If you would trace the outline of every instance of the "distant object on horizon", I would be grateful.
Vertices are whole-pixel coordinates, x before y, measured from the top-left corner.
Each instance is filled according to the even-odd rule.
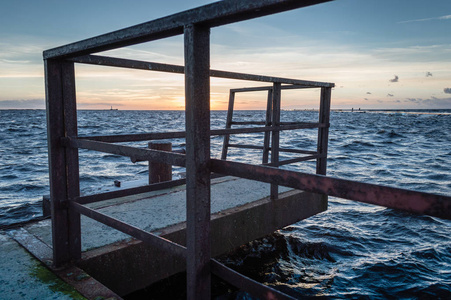
[[[111,111],[115,110],[119,110],[117,108],[113,109],[111,105],[110,111],[111,109]]]

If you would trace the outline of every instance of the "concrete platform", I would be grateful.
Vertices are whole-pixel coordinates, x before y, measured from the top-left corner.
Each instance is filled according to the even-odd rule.
[[[0,264],[0,299],[4,300],[31,299],[86,299],[73,287],[62,280],[37,259],[29,253],[5,232],[0,232],[0,253],[1,257]]]
[[[213,179],[211,187],[212,239],[212,256],[223,254],[243,244],[318,213],[327,210],[327,197],[279,187],[280,195],[278,201],[271,201],[268,196],[270,189],[269,184],[230,177]],[[82,216],[82,260],[77,263],[78,267],[121,296],[145,287],[152,283],[184,270],[185,262],[177,259],[168,254],[152,248],[124,234],[86,217]],[[185,239],[186,201],[184,185],[174,188],[104,201],[87,205],[103,213],[140,228],[184,245]],[[51,223],[49,219],[40,222],[27,225],[15,236],[22,237],[25,233],[51,248]],[[51,256],[40,260],[51,260]],[[28,247],[36,248],[31,242]]]

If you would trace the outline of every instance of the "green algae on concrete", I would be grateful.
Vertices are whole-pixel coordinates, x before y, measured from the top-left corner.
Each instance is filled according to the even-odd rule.
[[[30,299],[59,299],[85,299],[78,292],[61,280],[4,232],[0,232],[0,299],[5,300]]]
[[[87,299],[84,297],[70,285],[65,282],[59,278],[40,262],[38,261],[34,261],[34,266],[31,266],[30,275],[36,278],[44,284],[49,287],[49,289],[56,293],[61,293],[71,298],[69,299],[83,300]]]

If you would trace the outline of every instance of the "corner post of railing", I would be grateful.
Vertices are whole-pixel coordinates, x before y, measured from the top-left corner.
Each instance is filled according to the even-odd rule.
[[[184,27],[185,65],[185,90],[186,112],[186,169],[187,233],[187,299],[210,299],[211,295],[210,244],[210,115],[210,29],[201,25],[191,24]]]
[[[279,166],[279,153],[280,135],[280,131],[274,128],[280,126],[281,99],[281,83],[274,82],[273,86],[272,99],[272,126],[273,128],[272,132],[271,155],[271,162],[272,166],[277,167]],[[271,192],[270,194],[272,199],[274,200],[278,198],[278,184],[271,184]]]
[[[272,105],[273,91],[272,89],[268,89],[267,103],[266,114],[265,122],[265,126],[268,127],[271,125],[272,111]],[[262,164],[264,164],[268,163],[269,156],[270,142],[270,131],[266,131],[264,134],[264,142],[263,149]]]
[[[316,171],[317,174],[326,175],[327,167],[327,157],[328,145],[329,127],[328,125],[330,121],[331,92],[331,87],[322,87],[321,90],[320,100],[319,117],[319,124],[325,124],[328,126],[319,127],[318,132],[317,151],[320,156],[317,160]]]
[[[62,60],[45,59],[46,106],[48,135],[50,194],[52,222],[53,264],[57,266],[81,258],[80,215],[70,210],[68,202],[79,196],[79,178],[78,149],[65,148],[62,143],[62,138],[77,136],[77,119],[75,89],[74,63]]]
[[[228,109],[226,123],[225,129],[230,129],[232,124],[235,96],[235,91],[230,90],[229,99]],[[228,150],[230,138],[230,134],[225,134],[224,137],[222,152],[221,159],[226,161],[227,157]]]

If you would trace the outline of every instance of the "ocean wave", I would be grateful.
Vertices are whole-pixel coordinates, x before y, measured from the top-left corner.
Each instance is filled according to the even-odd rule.
[[[29,202],[27,203],[22,203],[18,205],[12,205],[0,206],[0,227],[6,226],[18,223],[26,222],[37,218],[38,217],[42,216],[42,202]]]
[[[253,278],[267,283],[296,297],[355,298],[383,299],[388,298],[451,298],[451,256],[450,251],[451,221],[405,213],[390,209],[330,197],[327,211],[284,229],[274,236],[245,245],[236,253],[222,260]],[[369,113],[365,114],[331,112],[328,170],[330,176],[447,195],[451,193],[451,159],[449,127],[450,115],[437,115]],[[46,145],[45,111],[0,111],[0,169],[1,175],[0,224],[29,220],[40,215],[39,199],[49,191]],[[79,135],[180,131],[184,130],[184,112],[114,111],[118,117],[112,118],[109,111],[78,111]],[[95,192],[104,186],[112,186],[115,179],[124,181],[146,178],[148,170],[147,163],[132,164],[129,159],[114,155],[80,150],[81,191]],[[316,150],[317,129],[307,130],[284,131],[281,135],[281,144],[288,148],[298,147]],[[261,151],[248,151],[244,149],[230,149],[230,159],[261,164]],[[317,112],[305,111],[283,111],[281,119],[285,121],[306,121],[317,122]],[[235,111],[236,120],[259,121],[264,120],[265,112]],[[261,135],[235,135],[236,142],[262,145],[263,139]],[[211,115],[212,128],[224,128],[226,113],[213,111]],[[315,162],[308,162],[285,167],[308,172],[315,172]],[[220,155],[223,137],[212,137],[211,142],[212,155]],[[184,139],[177,139],[173,141],[173,148],[186,147]],[[253,299],[239,292],[236,299]],[[24,130],[36,138],[25,137]],[[176,172],[185,172],[180,167]]]

